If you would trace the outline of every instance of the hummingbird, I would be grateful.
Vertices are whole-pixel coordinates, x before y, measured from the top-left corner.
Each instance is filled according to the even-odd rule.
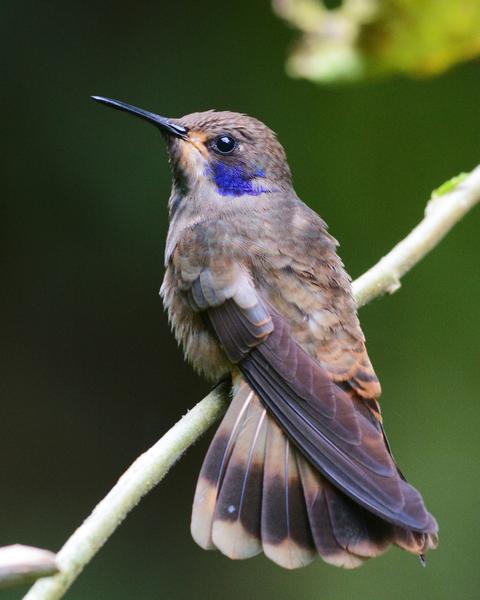
[[[420,493],[407,482],[394,459],[385,433],[379,402],[381,387],[368,356],[349,277],[337,252],[338,244],[319,215],[298,199],[284,150],[273,131],[254,117],[227,111],[196,112],[180,118],[167,118],[114,99],[92,96],[95,101],[136,116],[154,125],[164,136],[174,181],[168,203],[169,225],[165,256],[165,275],[160,291],[175,337],[195,370],[214,382],[228,380],[231,401],[203,462],[193,502],[191,534],[203,549],[217,549],[232,559],[245,559],[263,552],[270,560],[287,569],[303,568],[318,556],[332,565],[353,569],[395,545],[421,558],[438,544],[438,525],[426,508]]]

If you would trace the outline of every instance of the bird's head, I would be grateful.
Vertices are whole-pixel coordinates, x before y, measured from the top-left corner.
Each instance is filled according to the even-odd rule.
[[[206,193],[211,197],[215,195],[223,202],[246,196],[254,197],[275,192],[284,192],[291,189],[291,176],[283,148],[272,131],[260,121],[247,115],[225,111],[220,112],[212,111],[193,113],[180,118],[169,119],[119,101],[95,96],[95,100],[106,105],[135,115],[155,125],[166,138],[169,155],[173,170],[175,191],[182,195]]]

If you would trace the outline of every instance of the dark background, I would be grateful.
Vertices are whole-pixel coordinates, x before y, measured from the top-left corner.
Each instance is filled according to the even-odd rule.
[[[418,223],[431,190],[452,176],[480,162],[479,62],[468,63],[435,80],[400,80],[329,89],[286,77],[283,64],[294,35],[272,13],[268,2],[79,2],[3,0],[0,6],[0,51],[2,70],[0,333],[0,454],[1,458],[0,545],[18,542],[58,549],[136,456],[153,443],[209,389],[184,362],[170,334],[157,292],[161,283],[170,175],[161,138],[151,127],[92,103],[89,94],[116,97],[172,117],[209,108],[238,110],[256,115],[275,129],[286,147],[299,195],[328,221],[334,235],[342,241],[341,254],[353,278],[362,273]],[[395,550],[351,573],[317,562],[302,571],[285,572],[262,557],[239,563],[198,549],[189,535],[190,508],[196,479],[208,439],[196,445],[159,486],[136,508],[66,595],[73,600],[152,598],[270,599],[319,598],[323,600],[362,599],[477,599],[480,575],[478,564],[480,460],[479,442],[480,210],[475,210],[407,277],[397,295],[376,301],[360,312],[371,356],[383,384],[383,408],[389,436],[402,469],[422,491],[441,528],[441,544],[424,570],[416,558]],[[20,598],[20,591],[3,592],[2,598]]]

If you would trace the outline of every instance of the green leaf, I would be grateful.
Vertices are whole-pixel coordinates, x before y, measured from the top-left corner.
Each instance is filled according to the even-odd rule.
[[[437,198],[451,192],[468,177],[469,173],[460,173],[442,184],[432,192],[432,198]]]

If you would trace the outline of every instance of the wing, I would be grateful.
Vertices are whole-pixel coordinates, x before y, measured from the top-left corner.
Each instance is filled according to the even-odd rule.
[[[324,224],[318,216],[307,212],[304,206],[295,217],[297,222],[295,234],[269,245],[268,260],[272,267],[267,275],[266,286],[261,289],[267,291],[272,303],[280,313],[288,318],[295,338],[308,353],[318,359],[334,381],[343,383],[344,387],[362,398],[378,398],[381,392],[380,386],[366,351],[365,341],[356,312],[356,304],[352,296],[350,280],[336,251],[336,242],[327,232]]]
[[[248,272],[238,264],[232,264],[229,268],[216,272],[210,268],[203,267],[189,287],[190,302],[193,308],[203,313],[230,361],[236,365],[264,405],[283,430],[308,460],[336,486],[361,505],[390,522],[411,530],[423,532],[435,532],[437,528],[434,518],[426,511],[421,495],[401,477],[386,446],[382,432],[369,412],[333,381],[328,372],[297,343],[286,319],[262,298],[251,282]]]

